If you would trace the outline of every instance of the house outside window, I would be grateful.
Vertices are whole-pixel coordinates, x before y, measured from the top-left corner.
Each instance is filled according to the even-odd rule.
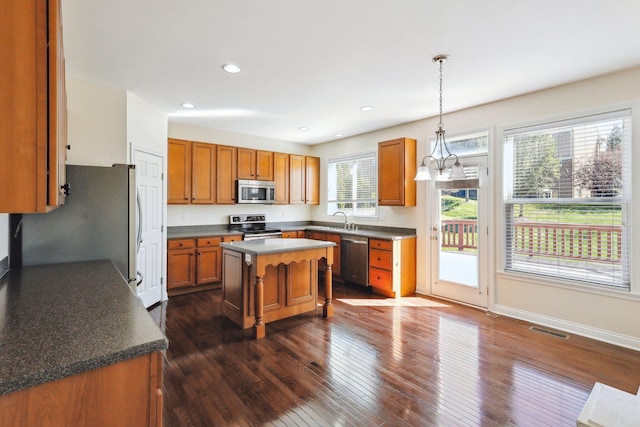
[[[629,209],[630,205],[630,110],[622,110],[563,121],[504,131],[504,155],[505,271],[518,272],[568,280],[577,283],[629,291],[630,285]]]
[[[350,216],[366,218],[377,218],[377,161],[375,152],[367,152],[353,155],[328,159],[327,175],[328,185],[328,206],[327,214],[332,214],[337,211],[341,211]]]

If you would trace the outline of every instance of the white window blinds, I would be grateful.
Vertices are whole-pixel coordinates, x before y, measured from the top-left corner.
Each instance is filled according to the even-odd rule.
[[[328,215],[340,210],[351,216],[377,217],[377,172],[376,153],[372,152],[343,157],[328,159]]]
[[[505,258],[505,270],[536,274],[588,283],[588,284],[629,290],[629,224],[628,219],[630,187],[629,158],[630,136],[630,110],[619,111],[530,127],[510,130],[504,133]]]

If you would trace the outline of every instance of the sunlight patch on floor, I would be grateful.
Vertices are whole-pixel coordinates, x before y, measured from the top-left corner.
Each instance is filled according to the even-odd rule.
[[[422,307],[433,307],[444,308],[449,307],[449,305],[420,297],[405,297],[397,299],[392,298],[382,299],[358,299],[338,298],[337,300],[353,306],[399,306]]]

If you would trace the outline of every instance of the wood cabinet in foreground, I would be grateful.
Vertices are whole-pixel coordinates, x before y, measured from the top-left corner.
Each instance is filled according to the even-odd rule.
[[[0,213],[47,212],[64,203],[67,188],[65,171],[67,143],[65,68],[62,40],[61,6],[59,0],[3,0],[0,12],[0,132],[0,187]]]
[[[155,352],[146,355],[24,389],[8,394],[0,396],[0,425],[5,426],[124,426],[135,427],[162,426],[162,409],[163,405],[162,384],[162,352]]]

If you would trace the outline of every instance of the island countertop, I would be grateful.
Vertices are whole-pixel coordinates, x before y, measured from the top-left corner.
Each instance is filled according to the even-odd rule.
[[[333,242],[301,238],[294,239],[280,238],[275,238],[271,239],[261,239],[245,241],[225,242],[219,244],[224,248],[251,255],[263,255],[290,252],[301,251],[328,247],[337,245]]]
[[[168,340],[144,308],[111,261],[92,261],[86,262],[37,266],[9,271],[0,281],[0,395],[116,363],[168,348]]]

